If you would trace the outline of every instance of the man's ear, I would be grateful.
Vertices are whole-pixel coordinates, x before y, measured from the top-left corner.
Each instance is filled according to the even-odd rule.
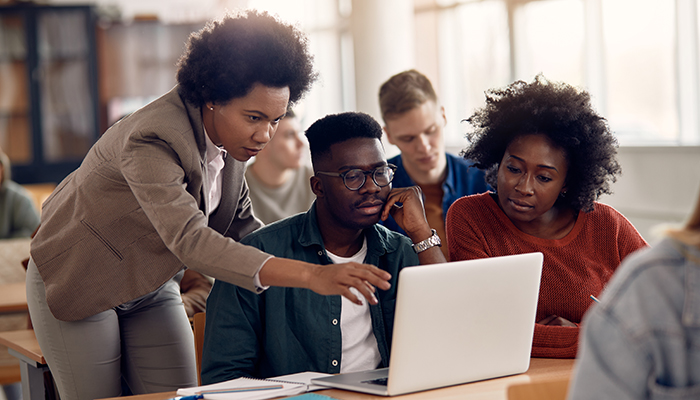
[[[324,197],[324,191],[323,184],[320,178],[316,176],[312,176],[310,179],[310,184],[312,192],[315,194],[317,198],[321,198]]]
[[[386,126],[382,126],[384,127],[382,128],[385,134],[386,134],[387,140],[390,144],[395,145],[395,144],[392,139]]]

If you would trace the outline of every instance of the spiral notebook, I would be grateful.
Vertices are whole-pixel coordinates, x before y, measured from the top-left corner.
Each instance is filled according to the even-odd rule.
[[[267,399],[283,396],[289,396],[325,388],[320,386],[312,384],[311,379],[326,377],[330,374],[312,372],[304,372],[265,379],[259,379],[243,377],[219,383],[195,387],[178,389],[177,396],[191,396],[202,395],[204,399],[217,400],[244,400]]]

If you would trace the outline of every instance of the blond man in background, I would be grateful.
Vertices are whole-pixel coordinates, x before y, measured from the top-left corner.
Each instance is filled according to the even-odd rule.
[[[436,230],[442,242],[446,244],[445,229],[445,217],[451,204],[459,198],[468,195],[485,192],[487,188],[483,171],[470,167],[472,163],[460,157],[445,152],[444,129],[447,121],[444,107],[440,105],[436,94],[428,77],[415,70],[408,70],[393,76],[382,85],[379,91],[380,108],[388,141],[399,148],[401,154],[387,161],[397,166],[393,184],[393,188],[415,186],[419,186],[423,192],[426,217],[431,227]],[[387,228],[404,233],[390,217],[384,224]],[[442,245],[442,251],[449,261],[447,245]]]

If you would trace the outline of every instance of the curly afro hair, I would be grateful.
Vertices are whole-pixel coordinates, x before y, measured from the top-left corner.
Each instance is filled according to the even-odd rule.
[[[309,53],[307,39],[303,33],[292,25],[285,24],[266,12],[249,10],[238,14],[228,14],[221,20],[211,21],[201,30],[190,35],[185,52],[178,61],[177,80],[180,86],[180,95],[189,102],[200,107],[209,102],[224,104],[233,99],[247,95],[256,83],[271,87],[290,87],[290,104],[297,102],[309,89],[318,76],[313,69],[313,56]]]
[[[529,84],[523,81],[517,81],[504,88],[486,91],[486,105],[467,119],[474,129],[465,135],[471,144],[461,152],[462,156],[473,161],[478,168],[486,170],[486,180],[497,191],[497,174],[499,165],[508,146],[518,136],[535,133],[546,135],[554,145],[563,150],[568,163],[568,171],[566,179],[567,193],[558,199],[555,206],[586,212],[593,210],[595,201],[603,193],[612,193],[610,185],[622,171],[616,159],[617,141],[610,130],[605,119],[593,110],[588,93],[561,82],[550,82],[540,74]]]

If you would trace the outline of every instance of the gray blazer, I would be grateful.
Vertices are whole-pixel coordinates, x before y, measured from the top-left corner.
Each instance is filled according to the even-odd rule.
[[[152,292],[185,267],[254,291],[254,275],[269,255],[254,248],[236,243],[241,238],[263,225],[252,213],[247,185],[244,179],[245,165],[229,156],[225,161],[221,202],[216,212],[208,217],[204,212],[209,189],[206,175],[205,140],[200,108],[184,102],[176,88],[115,124],[93,146],[78,169],[61,182],[42,207],[41,226],[31,244],[31,255],[45,283],[48,306],[57,319],[68,321],[80,320]]]

